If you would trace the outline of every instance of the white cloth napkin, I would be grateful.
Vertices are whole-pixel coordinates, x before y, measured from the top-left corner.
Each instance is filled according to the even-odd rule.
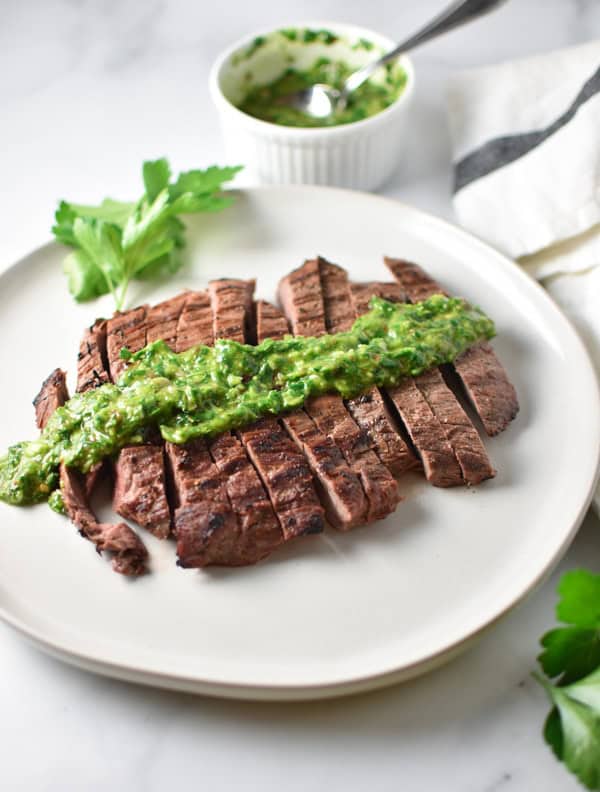
[[[453,146],[455,183],[454,208],[461,224],[518,262],[544,285],[578,329],[600,374],[600,40],[572,48],[457,74],[449,84],[448,105]],[[593,501],[600,513],[600,487]]]

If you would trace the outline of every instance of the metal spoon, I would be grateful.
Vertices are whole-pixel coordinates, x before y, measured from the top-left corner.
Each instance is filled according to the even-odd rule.
[[[380,67],[422,44],[446,32],[478,17],[494,9],[507,0],[459,0],[452,3],[447,9],[437,16],[426,26],[393,49],[376,60],[367,64],[349,76],[340,91],[326,84],[316,84],[308,88],[279,98],[278,104],[295,109],[315,118],[325,118],[344,109],[350,95],[372,75]]]

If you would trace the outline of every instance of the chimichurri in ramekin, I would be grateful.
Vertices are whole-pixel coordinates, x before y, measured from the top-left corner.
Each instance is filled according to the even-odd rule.
[[[379,113],[387,108],[400,96],[406,82],[406,73],[402,70],[395,75],[391,67],[386,67],[386,76],[384,81],[378,83],[368,80],[352,93],[344,109],[326,118],[316,118],[294,108],[283,105],[279,101],[282,97],[320,83],[326,84],[337,89],[341,88],[346,78],[357,69],[343,62],[320,58],[310,69],[301,71],[289,67],[279,78],[270,83],[252,88],[239,106],[240,110],[261,120],[285,126],[304,127],[319,127],[346,124],[366,119]]]
[[[271,81],[253,85],[251,80],[243,98],[236,103],[241,111],[258,119],[279,125],[297,127],[317,127],[341,125],[363,120],[378,114],[394,103],[401,96],[407,81],[407,73],[398,62],[387,64],[351,94],[345,107],[328,118],[315,118],[282,103],[281,98],[316,84],[325,84],[339,90],[349,76],[360,68],[360,63],[349,63],[347,59],[339,57],[339,50],[330,56],[320,55],[306,68],[306,58],[302,59],[305,67],[298,66],[298,51],[316,43],[327,51],[340,41],[331,31],[301,30],[281,30],[275,35],[290,45],[290,54],[281,58],[287,63],[281,74]],[[269,44],[269,37],[258,37],[247,50],[235,56],[237,64],[250,59],[260,50]],[[363,50],[369,53],[368,59],[374,59],[378,54],[371,42],[361,39],[348,50]],[[248,77],[254,76],[249,70]]]

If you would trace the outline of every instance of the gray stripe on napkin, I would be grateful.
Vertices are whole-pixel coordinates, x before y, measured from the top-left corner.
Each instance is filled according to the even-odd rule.
[[[600,91],[600,67],[584,85],[568,109],[557,119],[545,129],[528,133],[504,136],[489,141],[463,158],[455,165],[454,188],[455,193],[472,182],[518,159],[542,143],[572,119],[583,104]]]

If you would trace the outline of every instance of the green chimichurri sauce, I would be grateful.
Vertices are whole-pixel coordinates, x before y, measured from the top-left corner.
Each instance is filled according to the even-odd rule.
[[[227,340],[217,340],[214,347],[198,346],[177,355],[162,341],[155,342],[134,355],[126,354],[131,364],[116,384],[108,384],[75,396],[54,412],[38,439],[15,444],[0,461],[0,499],[17,506],[47,500],[57,488],[59,463],[84,471],[126,445],[143,442],[145,430],[158,425],[164,439],[179,444],[195,437],[210,436],[251,423],[259,417],[300,407],[309,397],[333,391],[348,399],[374,386],[393,386],[403,377],[418,375],[428,368],[452,361],[472,344],[495,335],[493,321],[460,299],[436,295],[419,304],[395,304],[373,297],[370,312],[355,321],[351,331],[317,337],[288,337],[279,341],[267,339],[256,347]],[[60,508],[59,496],[52,496],[53,506]]]
[[[293,108],[284,106],[279,102],[280,98],[319,83],[327,84],[339,90],[348,76],[356,69],[343,62],[320,58],[310,69],[303,71],[290,67],[277,79],[269,84],[252,88],[239,105],[240,110],[259,119],[281,125],[299,127],[317,127],[347,124],[374,116],[390,106],[402,94],[406,81],[406,72],[396,64],[390,64],[385,67],[385,79],[381,82],[368,80],[351,94],[345,108],[327,118],[315,118]]]
[[[58,489],[53,491],[50,495],[48,499],[48,504],[52,510],[59,514],[64,515],[66,514],[66,510],[64,502],[61,491]]]

